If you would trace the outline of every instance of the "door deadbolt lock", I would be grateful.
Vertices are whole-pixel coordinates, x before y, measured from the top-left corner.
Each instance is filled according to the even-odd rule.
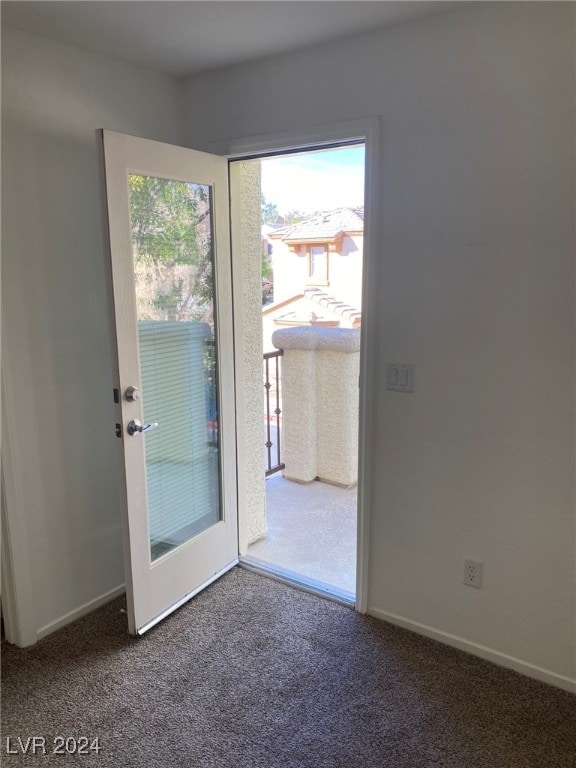
[[[141,390],[137,387],[133,386],[129,386],[125,392],[125,396],[128,401],[139,401],[141,398]]]

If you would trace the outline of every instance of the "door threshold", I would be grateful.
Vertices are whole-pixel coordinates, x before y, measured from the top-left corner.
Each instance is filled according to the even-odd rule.
[[[278,567],[253,557],[239,557],[239,566],[251,572],[259,574],[317,596],[339,603],[348,607],[355,608],[355,595],[351,592],[327,584],[323,582],[308,578],[289,570]]]

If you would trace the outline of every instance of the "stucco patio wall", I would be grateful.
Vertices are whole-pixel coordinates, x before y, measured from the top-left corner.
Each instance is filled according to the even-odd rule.
[[[248,544],[266,534],[266,511],[263,451],[262,357],[261,282],[261,176],[260,161],[246,161],[231,164],[232,216],[232,237],[234,257],[233,279],[236,310],[235,315],[236,384],[238,396],[244,407],[237,410],[237,443],[238,453],[239,541],[241,554],[246,555]]]
[[[300,482],[309,482],[316,479],[346,487],[357,484],[358,442],[358,390],[360,339],[360,329],[327,328],[306,326],[276,330],[271,338],[275,348],[284,350],[282,379],[283,431],[282,451],[285,468],[283,473],[286,478]]]

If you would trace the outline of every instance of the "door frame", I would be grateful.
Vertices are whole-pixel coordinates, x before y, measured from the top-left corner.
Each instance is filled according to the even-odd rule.
[[[373,317],[377,299],[376,284],[378,241],[377,212],[378,208],[377,185],[380,144],[380,117],[369,117],[361,119],[267,134],[247,136],[209,144],[204,150],[224,156],[229,160],[240,160],[245,156],[357,140],[365,141],[365,213],[363,277],[363,326],[361,338],[359,400],[359,452],[356,610],[364,614],[368,608],[369,564],[369,511],[371,507],[371,464],[369,459],[375,436],[370,416],[376,403],[374,386],[376,339]],[[2,524],[1,547],[2,562],[1,589],[5,629],[8,640],[21,647],[29,646],[53,629],[92,610],[123,591],[123,586],[77,609],[72,617],[63,617],[55,625],[39,630],[36,623],[36,609],[32,584],[31,556],[18,488],[11,469],[12,455],[23,455],[14,444],[18,442],[18,429],[11,422],[6,396],[14,385],[5,378],[10,375],[5,366],[2,372],[2,464],[3,486],[1,512]],[[237,467],[240,473],[243,468],[243,453],[239,442]],[[238,250],[232,240],[233,267]],[[242,515],[243,499],[238,498],[239,514]]]
[[[23,455],[17,453],[18,447],[14,445],[18,438],[18,432],[8,405],[7,390],[11,384],[8,366],[2,366],[1,381],[2,457],[0,484],[1,554],[1,582],[2,608],[6,640],[20,647],[30,646],[38,640],[38,634],[35,619],[36,606],[33,589],[29,541],[25,523],[19,488],[13,472],[13,455]]]
[[[331,145],[362,140],[365,146],[364,241],[362,287],[362,308],[363,320],[361,337],[359,391],[359,427],[356,586],[355,610],[365,614],[368,607],[369,568],[369,520],[371,483],[371,449],[374,443],[373,419],[369,418],[375,407],[374,368],[376,341],[373,318],[374,309],[377,304],[376,280],[378,229],[377,223],[378,197],[377,183],[379,162],[380,130],[380,117],[370,117],[361,119],[299,129],[291,131],[238,138],[208,144],[207,151],[226,156],[229,162],[293,150],[308,151]],[[238,205],[231,208],[232,254],[232,274],[238,274],[241,251],[233,233],[240,231]],[[238,490],[239,536],[247,530],[242,518],[246,515],[246,499],[240,484]],[[244,477],[245,469],[243,435],[238,434],[237,477]],[[241,302],[234,301],[234,324],[236,329],[243,326],[239,307]],[[237,381],[236,388],[237,394],[243,392],[242,383]],[[235,366],[237,377],[241,368],[237,356]],[[240,552],[246,543],[239,540]],[[238,400],[237,409],[242,409],[242,402]],[[240,351],[235,342],[235,356]]]

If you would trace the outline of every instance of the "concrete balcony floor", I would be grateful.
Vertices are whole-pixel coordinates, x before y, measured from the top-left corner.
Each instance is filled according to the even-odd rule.
[[[278,473],[266,479],[267,535],[249,546],[247,556],[287,572],[324,585],[351,598],[355,596],[357,488],[346,489],[318,481],[307,484],[302,484],[285,479]]]

